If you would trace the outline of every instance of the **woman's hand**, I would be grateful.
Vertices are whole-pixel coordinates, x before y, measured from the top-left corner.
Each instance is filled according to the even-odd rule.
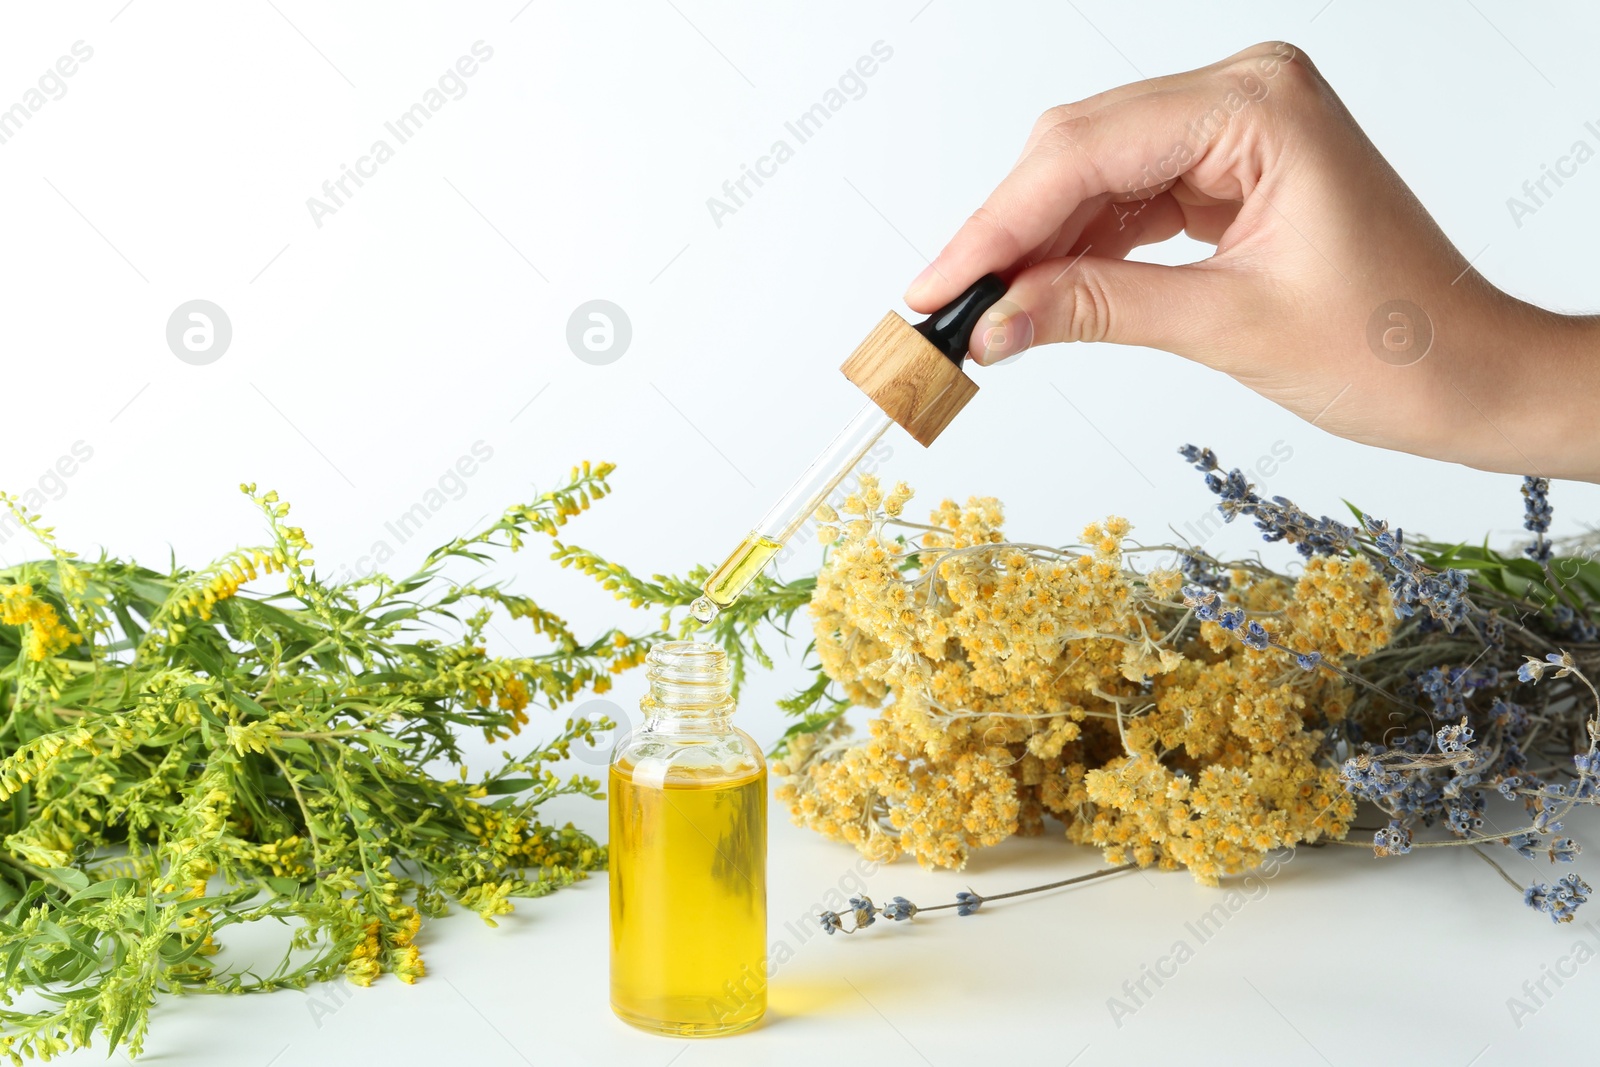
[[[1042,115],[1011,172],[913,284],[905,297],[912,308],[931,312],[987,271],[1008,276],[1010,292],[973,335],[973,357],[988,364],[1030,346],[1053,341],[1106,341],[1164,349],[1211,366],[1328,431],[1362,442],[1498,471],[1600,480],[1600,434],[1592,429],[1599,400],[1596,323],[1539,310],[1498,290],[1474,271],[1368,139],[1308,59],[1290,45],[1269,42],[1200,70],[1125,86]],[[1217,246],[1211,258],[1179,268],[1128,261],[1132,249],[1182,233]]]

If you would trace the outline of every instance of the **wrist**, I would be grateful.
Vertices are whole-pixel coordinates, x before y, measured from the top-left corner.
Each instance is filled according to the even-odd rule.
[[[1504,436],[1519,465],[1516,473],[1600,483],[1600,434],[1595,431],[1600,408],[1600,317],[1588,315],[1563,315],[1522,304],[1527,310],[1510,335],[1503,334],[1497,406],[1504,414]]]

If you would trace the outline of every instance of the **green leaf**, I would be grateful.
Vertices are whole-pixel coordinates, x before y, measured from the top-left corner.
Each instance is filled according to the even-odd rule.
[[[1423,559],[1425,563],[1438,569],[1449,567],[1462,570],[1491,571],[1498,572],[1506,569],[1505,563],[1501,561],[1483,559],[1468,557],[1461,557],[1450,560],[1442,558],[1434,559]]]
[[[1532,582],[1545,583],[1546,575],[1542,566],[1531,559],[1522,559],[1513,559],[1506,562],[1505,566],[1508,571]]]
[[[99,899],[135,891],[137,883],[134,879],[126,877],[117,877],[95,883],[75,892],[70,899],[74,904],[93,899]]]
[[[483,787],[488,795],[503,795],[519,793],[532,788],[538,784],[534,778],[501,778],[486,783]]]
[[[49,868],[50,876],[66,885],[75,891],[75,896],[86,890],[91,884],[90,876],[82,870],[73,867]]]
[[[1570,558],[1552,560],[1552,570],[1560,577],[1568,580],[1577,579],[1584,587],[1589,597],[1600,598],[1600,563],[1593,560]]]
[[[185,649],[188,655],[211,677],[221,679],[227,675],[227,671],[224,665],[222,658],[200,640],[193,640],[185,643]]]

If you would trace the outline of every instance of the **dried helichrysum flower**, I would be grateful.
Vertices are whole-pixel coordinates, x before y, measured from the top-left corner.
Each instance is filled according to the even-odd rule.
[[[837,723],[821,733],[796,735],[778,768],[779,795],[799,823],[851,844],[880,862],[908,853],[925,865],[961,867],[972,848],[1043,830],[1046,814],[1065,822],[1068,839],[1101,847],[1109,861],[1188,867],[1202,883],[1255,865],[1273,848],[1345,834],[1355,809],[1335,770],[1314,762],[1325,724],[1340,720],[1352,703],[1350,684],[1322,666],[1369,654],[1387,643],[1395,625],[1388,585],[1366,560],[1313,554],[1296,581],[1234,571],[1226,591],[1184,584],[1175,569],[1139,573],[1126,562],[1127,520],[1112,517],[1083,529],[1080,548],[1059,550],[1005,542],[1000,504],[989,497],[942,504],[906,538],[894,537],[888,504],[910,496],[900,485],[885,498],[870,475],[845,503],[838,541],[819,575],[811,606],[820,664],[852,702],[880,710],[859,740]],[[1198,624],[1180,625],[1190,607],[1200,603]]]

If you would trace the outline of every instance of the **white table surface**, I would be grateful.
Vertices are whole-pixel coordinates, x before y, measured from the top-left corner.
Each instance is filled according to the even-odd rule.
[[[1600,950],[1600,910],[1559,928],[1527,908],[1490,868],[1465,850],[1429,850],[1382,862],[1362,848],[1301,849],[1271,878],[1201,888],[1185,873],[1131,873],[1023,900],[990,904],[971,918],[945,913],[829,939],[805,920],[829,889],[853,876],[859,856],[796,827],[776,808],[771,823],[769,946],[785,941],[794,954],[772,979],[769,1014],[761,1027],[733,1037],[688,1041],[641,1034],[610,1014],[607,985],[607,890],[604,876],[519,907],[493,930],[468,913],[427,925],[419,938],[430,974],[412,987],[387,977],[365,990],[340,982],[300,992],[165,1001],[155,1014],[144,1063],[166,1067],[316,1067],[362,1063],[517,1065],[809,1065],[838,1061],[919,1067],[1001,1062],[1083,1067],[1137,1063],[1320,1065],[1374,1063],[1465,1065],[1527,1064],[1579,1048],[1591,1032],[1600,963],[1572,959],[1578,941]],[[965,873],[927,872],[901,860],[863,879],[876,900],[902,894],[922,905],[943,902],[963,887],[996,893],[1094,870],[1098,854],[1051,837],[1012,842],[976,856]],[[1564,959],[1571,977],[1518,1025],[1506,1002]],[[1158,965],[1169,977],[1136,1003],[1122,987]],[[1511,856],[1512,876],[1550,878],[1549,868]],[[1226,920],[1202,918],[1228,899],[1229,887],[1238,891]],[[600,805],[572,802],[573,814],[593,816]],[[1595,882],[1596,863],[1583,858],[1576,868]],[[79,1053],[67,1063],[104,1062],[97,1053]]]

